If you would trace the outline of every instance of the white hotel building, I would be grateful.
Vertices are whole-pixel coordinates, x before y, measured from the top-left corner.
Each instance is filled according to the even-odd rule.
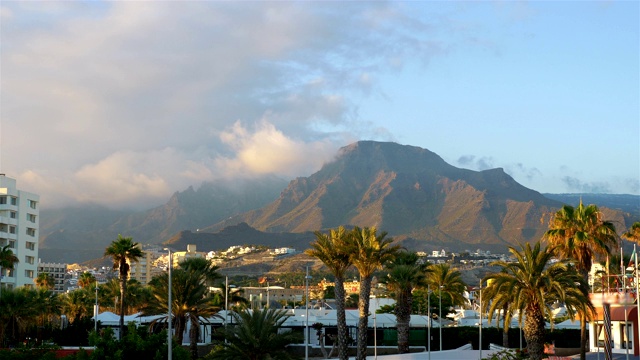
[[[3,268],[0,274],[0,285],[4,288],[13,288],[23,286],[34,287],[34,280],[37,276],[38,264],[39,213],[39,195],[19,190],[16,186],[16,180],[0,174],[0,247],[8,246],[20,262],[15,264],[13,269],[7,269]]]

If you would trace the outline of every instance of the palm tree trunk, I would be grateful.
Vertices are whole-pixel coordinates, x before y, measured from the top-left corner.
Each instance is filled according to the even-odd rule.
[[[503,310],[503,347],[508,348],[509,346],[509,338],[508,334],[509,330],[509,327],[507,323],[507,318],[506,314],[507,314],[508,303],[505,303]]]
[[[124,325],[124,314],[125,304],[126,282],[126,272],[120,270],[120,302],[119,306],[120,310],[119,331],[119,340],[121,340],[124,335],[125,328]],[[127,263],[123,260],[120,265],[120,269],[122,270],[124,265],[125,267]]]
[[[366,360],[367,351],[368,329],[368,322],[371,285],[371,277],[364,277],[366,278],[361,278],[359,298],[358,302],[359,308],[359,316],[357,338],[358,336],[357,347],[357,360]]]
[[[183,338],[185,327],[186,319],[184,315],[180,315],[175,317],[176,322],[175,323],[175,328],[174,326],[175,331],[174,336],[179,346],[181,346],[183,342]]]
[[[337,318],[337,333],[338,355],[340,360],[348,360],[348,331],[346,323],[345,308],[345,299],[346,295],[344,287],[344,279],[342,278],[336,277],[335,282],[335,290]]]
[[[544,353],[545,323],[540,309],[536,307],[533,309],[527,309],[525,312],[524,336],[527,343],[527,348],[531,360],[542,360]]]
[[[198,359],[198,349],[197,344],[199,339],[200,333],[199,322],[199,318],[197,314],[197,310],[194,310],[195,314],[190,314],[190,321],[191,327],[189,333],[190,341],[190,345],[191,359],[194,360]]]
[[[587,328],[587,324],[585,316],[581,316],[580,321],[581,336],[580,345],[580,360],[586,360],[586,351],[588,339]],[[589,292],[588,284],[589,276],[589,272],[584,270],[580,272],[584,280],[585,286],[581,287],[582,292],[588,296]]]
[[[398,345],[398,352],[401,354],[409,352],[409,332],[412,298],[410,288],[408,292],[404,290],[399,292],[396,304],[395,312],[397,323]]]

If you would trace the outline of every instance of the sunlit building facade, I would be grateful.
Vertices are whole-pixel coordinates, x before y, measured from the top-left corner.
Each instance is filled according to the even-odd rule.
[[[4,288],[14,288],[22,286],[34,287],[34,280],[37,276],[38,264],[39,213],[39,195],[17,189],[16,180],[8,177],[4,174],[0,174],[0,247],[8,246],[19,261],[14,264],[13,269],[2,269],[0,273],[0,285]]]

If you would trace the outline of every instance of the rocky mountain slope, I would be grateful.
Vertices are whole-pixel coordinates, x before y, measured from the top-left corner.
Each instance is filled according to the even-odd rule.
[[[299,232],[331,228],[342,225],[374,226],[416,248],[423,249],[446,246],[452,250],[472,248],[502,249],[506,246],[540,238],[547,225],[540,220],[563,205],[517,183],[500,168],[480,172],[457,168],[448,164],[434,153],[421,148],[390,143],[362,141],[342,149],[337,159],[309,177],[293,180],[277,200],[262,208],[240,214],[204,230],[213,232],[242,221],[257,229],[268,232]]]
[[[55,210],[42,209],[40,256],[44,261],[75,262],[101,257],[105,247],[120,234],[131,236],[139,243],[163,243],[180,250],[193,242],[202,251],[226,249],[230,245],[253,244],[276,246],[306,247],[313,238],[312,232],[344,225],[374,226],[403,242],[404,246],[417,250],[445,249],[455,251],[478,248],[503,252],[506,246],[539,239],[547,228],[549,216],[565,203],[576,205],[579,200],[575,194],[543,195],[519,184],[501,169],[475,171],[457,168],[448,164],[435,153],[422,148],[382,142],[362,141],[343,148],[334,161],[310,176],[289,181],[272,178],[210,183],[174,194],[165,205],[143,212],[113,211],[98,206]],[[640,197],[628,195],[602,195],[595,202],[622,232],[633,221],[640,220]],[[605,200],[610,197],[613,208],[607,210]]]

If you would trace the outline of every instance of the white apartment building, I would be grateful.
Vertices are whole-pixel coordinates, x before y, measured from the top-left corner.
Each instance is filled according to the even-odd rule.
[[[17,189],[16,180],[0,174],[0,247],[8,246],[17,257],[19,262],[15,264],[13,269],[2,269],[0,276],[0,285],[4,288],[13,288],[23,286],[33,287],[37,274],[38,260],[39,214],[39,195]]]

